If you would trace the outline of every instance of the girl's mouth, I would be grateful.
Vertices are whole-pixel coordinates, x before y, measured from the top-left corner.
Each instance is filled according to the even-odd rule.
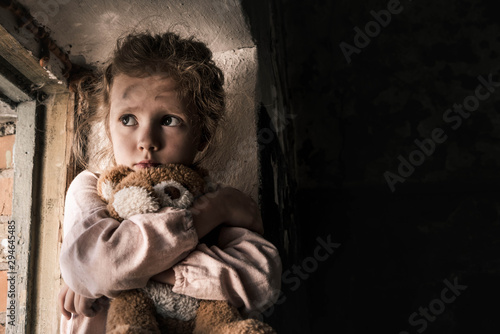
[[[136,164],[135,163],[135,167],[140,168],[146,168],[160,166],[161,164],[159,163],[147,160],[143,161],[142,161]]]

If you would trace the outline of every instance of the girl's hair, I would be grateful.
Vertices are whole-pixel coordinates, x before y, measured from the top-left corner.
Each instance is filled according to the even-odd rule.
[[[113,55],[99,76],[86,75],[72,86],[77,93],[77,119],[80,123],[77,127],[74,150],[77,161],[84,169],[89,167],[86,147],[93,125],[103,121],[107,137],[110,141],[109,124],[110,94],[114,79],[118,75],[123,74],[134,77],[146,77],[154,75],[159,75],[171,78],[177,83],[177,92],[187,108],[188,117],[194,127],[194,133],[198,134],[201,143],[206,143],[205,149],[194,164],[198,163],[206,156],[214,137],[216,129],[223,117],[225,109],[224,77],[222,72],[214,63],[210,49],[203,43],[196,40],[192,37],[184,39],[173,33],[169,32],[159,35],[154,35],[147,33],[130,34],[123,38],[118,39],[116,48]],[[108,145],[93,152],[93,159],[114,161],[111,147]]]

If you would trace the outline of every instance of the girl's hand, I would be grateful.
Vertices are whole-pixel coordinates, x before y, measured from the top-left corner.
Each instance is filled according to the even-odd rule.
[[[230,226],[246,228],[262,235],[264,232],[263,224],[259,208],[256,202],[250,197],[237,189],[230,187],[226,187],[219,190],[221,196],[222,204],[224,207],[223,212],[225,212],[225,216],[222,223]]]
[[[212,193],[205,194],[196,200],[191,209],[193,216],[194,225],[200,239],[216,227],[221,224],[237,227],[243,227],[258,233],[263,234],[264,231],[259,209],[256,203],[251,198],[235,188],[227,187],[218,190]]]
[[[61,288],[58,297],[58,301],[59,307],[63,316],[67,319],[71,319],[71,314],[81,314],[87,317],[91,317],[95,316],[100,309],[100,303],[95,303],[96,299],[92,299],[84,297],[78,294],[73,291],[65,284]]]
[[[67,294],[68,294],[69,287],[64,283],[60,290],[59,294],[58,295],[58,304],[61,312],[64,317],[68,320],[71,318],[71,312],[65,309],[65,307],[64,307]]]
[[[172,268],[170,268],[156,275],[151,277],[151,280],[165,284],[168,284],[173,286],[175,283],[175,274]]]

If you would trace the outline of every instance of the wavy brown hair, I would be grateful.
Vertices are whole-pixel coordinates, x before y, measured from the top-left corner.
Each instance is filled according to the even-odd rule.
[[[74,150],[77,161],[85,168],[89,168],[87,144],[92,127],[99,122],[103,122],[107,137],[110,141],[109,124],[110,94],[114,79],[117,75],[123,74],[134,77],[146,77],[154,75],[159,75],[171,78],[177,83],[177,92],[180,98],[186,104],[188,116],[201,143],[206,143],[205,148],[197,158],[196,164],[206,157],[213,141],[216,130],[223,117],[225,111],[224,74],[216,65],[212,58],[212,53],[205,43],[196,40],[192,37],[182,38],[174,33],[168,32],[163,34],[155,35],[147,33],[130,34],[118,40],[112,57],[99,75],[86,75],[75,82],[73,87],[77,94],[77,119],[80,123],[77,127]],[[108,145],[93,152],[94,159],[100,160],[107,159],[114,162],[112,147]]]

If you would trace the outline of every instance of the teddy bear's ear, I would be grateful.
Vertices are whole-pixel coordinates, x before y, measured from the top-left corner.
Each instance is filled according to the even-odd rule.
[[[120,165],[120,166],[113,167],[108,169],[101,174],[98,180],[97,187],[98,194],[102,198],[107,202],[111,199],[115,188],[121,180],[134,171],[130,167]]]
[[[208,170],[202,167],[198,166],[191,166],[190,168],[201,176],[201,178],[204,178],[208,176],[209,174]]]
[[[211,192],[216,190],[213,183],[211,178],[207,169],[199,166],[194,166],[190,168],[199,175],[197,175],[191,178],[190,184],[193,192],[198,193],[204,193]]]

